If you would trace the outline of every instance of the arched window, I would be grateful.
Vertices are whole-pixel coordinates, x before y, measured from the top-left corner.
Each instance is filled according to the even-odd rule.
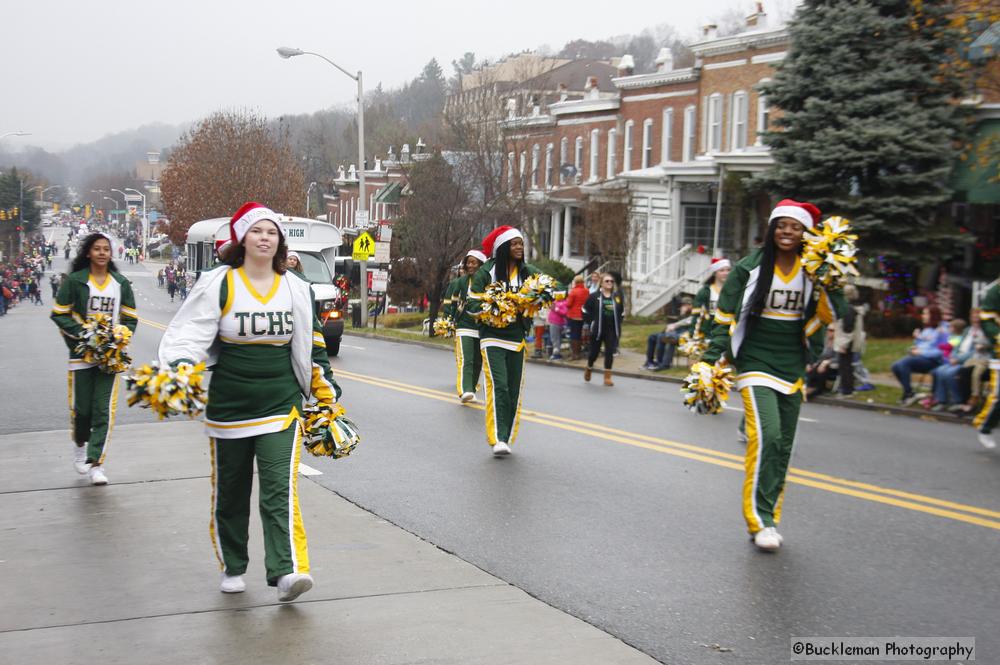
[[[661,163],[665,163],[671,161],[671,156],[673,133],[673,108],[665,108],[662,113],[661,155]]]
[[[683,139],[683,145],[682,158],[684,162],[688,162],[692,160],[696,154],[697,138],[696,108],[693,104],[684,108]]]
[[[560,170],[560,183],[565,185],[565,177],[562,173],[562,166],[568,163],[568,137],[562,137],[560,144],[560,160],[559,164]]]
[[[742,150],[746,148],[747,144],[747,127],[748,115],[747,94],[743,91],[737,91],[732,95],[730,122],[730,144],[731,150]]]
[[[648,168],[652,163],[652,155],[653,147],[652,143],[653,123],[653,119],[646,119],[643,124],[642,147],[641,168]]]
[[[768,129],[770,117],[769,110],[769,105],[766,97],[762,92],[758,94],[756,115],[757,115],[755,146],[763,146],[763,135]],[[766,78],[758,82],[760,84],[769,82],[772,79]]]
[[[594,128],[591,132],[590,141],[590,154],[588,176],[590,181],[596,181],[599,177],[598,169],[599,147],[599,130]]]
[[[628,120],[625,125],[624,143],[623,150],[623,171],[627,171],[631,170],[632,158],[632,145],[634,129],[634,121]]]
[[[577,137],[575,141],[574,164],[576,171],[576,180],[578,183],[582,176],[582,172],[584,156],[584,141],[582,137]]]
[[[607,146],[607,152],[606,175],[607,179],[612,179],[616,176],[617,170],[616,141],[617,133],[617,129],[610,129],[608,133]]]
[[[723,98],[720,93],[716,93],[709,96],[708,101],[708,152],[721,152],[723,148],[722,144],[723,138]]]
[[[532,189],[538,189],[538,173],[540,162],[540,147],[536,144],[532,146],[531,157],[531,165],[530,180]]]
[[[544,185],[546,189],[552,188],[553,176],[553,157],[554,147],[552,143],[546,145],[545,168],[545,176]]]

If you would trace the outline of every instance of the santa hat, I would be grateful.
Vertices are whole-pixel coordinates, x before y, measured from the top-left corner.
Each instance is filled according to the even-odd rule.
[[[524,239],[520,231],[510,226],[505,225],[496,228],[487,235],[483,240],[482,247],[484,254],[491,257],[495,257],[496,250],[503,244],[517,238]]]
[[[280,223],[278,214],[258,202],[247,202],[234,215],[230,222],[230,239],[235,244],[240,244],[248,230],[260,220],[269,220],[273,222],[283,237],[285,232]]]
[[[288,259],[292,259],[293,258],[297,259],[301,261],[300,257],[298,253],[292,250],[288,250],[286,258]]]
[[[486,263],[487,257],[484,253],[476,249],[472,249],[467,252],[466,257],[472,257],[476,259],[482,263]]]
[[[731,262],[725,258],[718,257],[712,259],[709,270],[709,274],[714,274],[720,270],[725,269],[731,269]]]
[[[790,217],[802,223],[807,229],[811,229],[819,223],[821,214],[820,210],[813,204],[805,202],[800,202],[790,199],[785,199],[780,201],[771,213],[769,219],[769,223],[777,218],[784,217]]]

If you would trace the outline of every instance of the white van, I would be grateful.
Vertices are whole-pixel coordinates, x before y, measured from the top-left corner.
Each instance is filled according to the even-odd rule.
[[[299,217],[282,216],[279,220],[286,234],[289,249],[299,254],[304,276],[311,283],[316,302],[316,310],[321,320],[328,351],[332,355],[338,355],[343,332],[348,293],[343,293],[333,283],[335,261],[342,242],[341,231],[331,224]],[[211,268],[218,262],[215,250],[216,241],[224,241],[230,238],[229,218],[214,218],[193,223],[187,232],[186,251],[186,266],[188,273],[196,275]]]

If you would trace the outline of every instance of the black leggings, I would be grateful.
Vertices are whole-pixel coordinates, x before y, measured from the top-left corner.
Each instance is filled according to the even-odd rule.
[[[601,343],[603,342],[605,351],[604,356],[604,368],[608,370],[612,369],[613,359],[618,343],[618,338],[612,321],[609,326],[606,321],[600,334],[596,336],[592,335],[590,341],[590,347],[587,366],[591,368],[600,352]]]

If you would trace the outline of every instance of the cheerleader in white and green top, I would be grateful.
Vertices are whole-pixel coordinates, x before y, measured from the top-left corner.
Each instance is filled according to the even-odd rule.
[[[714,320],[710,347],[702,359],[711,364],[723,358],[736,367],[736,386],[743,400],[747,439],[742,511],[755,544],[763,550],[778,550],[783,539],[775,528],[780,521],[785,480],[795,439],[806,367],[822,350],[825,325],[834,321],[834,311],[843,312],[846,307],[840,292],[828,293],[806,277],[800,259],[804,230],[818,224],[820,211],[813,205],[785,199],[772,211],[763,247],[737,263],[723,286]]]
[[[266,581],[277,588],[280,601],[292,600],[312,587],[306,537],[297,495],[298,468],[302,447],[300,417],[304,397],[333,405],[341,393],[331,373],[319,321],[315,316],[310,285],[285,268],[287,246],[277,214],[259,204],[246,204],[231,220],[232,250],[226,253],[226,265],[204,273],[163,336],[159,351],[160,364],[206,361],[212,368],[205,422],[211,443],[213,507],[210,533],[222,571],[221,592],[242,592],[249,557],[247,547],[254,457],[260,482],[260,513],[264,533]]]

